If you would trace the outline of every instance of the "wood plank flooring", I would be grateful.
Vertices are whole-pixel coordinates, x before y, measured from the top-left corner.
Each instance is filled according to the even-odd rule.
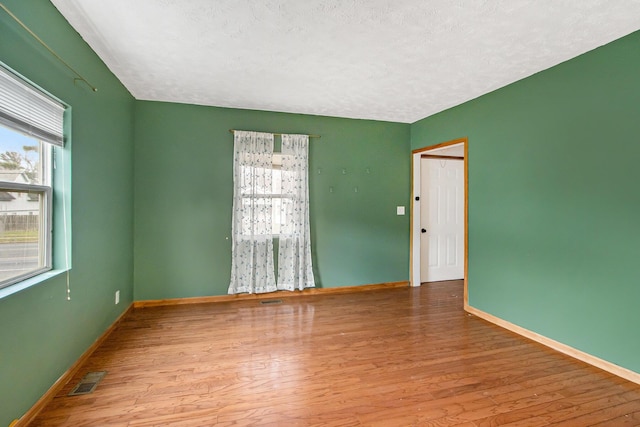
[[[143,308],[132,311],[78,373],[30,426],[123,426],[134,427],[171,426],[443,426],[471,427],[507,426],[640,426],[640,386],[555,352],[462,311],[462,282],[442,282],[415,288],[399,288],[349,294],[286,298],[284,293],[281,304],[264,304],[254,301]],[[89,371],[109,371],[92,394],[70,397],[65,394]]]

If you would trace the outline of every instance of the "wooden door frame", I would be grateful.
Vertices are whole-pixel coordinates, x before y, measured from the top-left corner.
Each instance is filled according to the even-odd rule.
[[[410,246],[410,286],[416,287],[421,285],[420,276],[420,203],[414,199],[420,195],[421,170],[420,165],[421,156],[431,151],[445,147],[462,144],[464,152],[463,166],[464,174],[464,274],[464,303],[465,309],[468,305],[468,193],[468,137],[457,139],[418,149],[412,151],[411,173],[412,177],[411,186],[411,196],[410,221],[411,225]]]

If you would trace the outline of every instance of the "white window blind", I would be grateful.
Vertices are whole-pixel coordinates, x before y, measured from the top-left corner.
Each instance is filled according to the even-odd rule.
[[[19,132],[35,137],[43,141],[59,146],[64,146],[63,129],[63,118],[65,109],[63,105],[43,93],[35,87],[27,84],[21,79],[0,65],[0,123]]]

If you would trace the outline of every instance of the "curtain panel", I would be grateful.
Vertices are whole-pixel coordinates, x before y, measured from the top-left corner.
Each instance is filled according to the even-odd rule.
[[[272,134],[255,132],[238,131],[234,133],[234,177],[232,235],[232,269],[228,294],[245,293],[259,293],[272,292],[277,289],[275,280],[272,227],[272,199],[269,195],[272,187],[272,165],[274,138]]]
[[[309,214],[308,156],[309,137],[305,135],[284,135],[282,137],[282,193],[281,214],[282,222],[279,239],[277,286],[279,290],[301,290],[305,288],[315,286],[312,267]]]

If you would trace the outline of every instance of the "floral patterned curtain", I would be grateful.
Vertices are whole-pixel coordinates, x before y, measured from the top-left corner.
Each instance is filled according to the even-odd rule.
[[[274,138],[272,134],[241,131],[234,131],[234,185],[232,231],[232,269],[228,294],[243,293],[259,293],[276,291],[274,267],[272,226],[272,169]]]
[[[301,290],[305,288],[315,286],[312,268],[309,214],[308,165],[308,153],[309,137],[305,135],[290,135],[282,134],[282,164],[281,168],[282,182],[281,225],[279,239],[277,288],[281,290]]]

